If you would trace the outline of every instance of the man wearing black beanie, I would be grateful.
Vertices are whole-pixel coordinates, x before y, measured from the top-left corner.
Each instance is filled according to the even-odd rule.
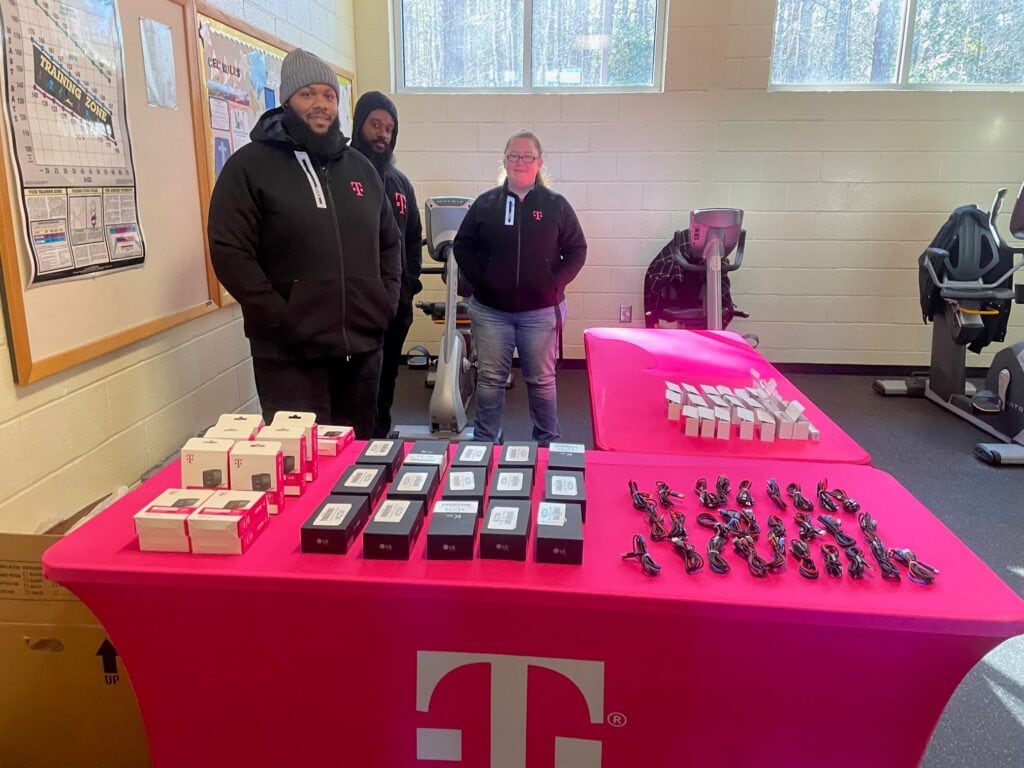
[[[394,103],[385,95],[375,90],[362,95],[355,106],[351,146],[367,157],[376,169],[382,181],[401,235],[402,261],[402,278],[398,310],[385,335],[377,412],[375,437],[386,437],[391,429],[391,410],[403,346],[412,322],[412,299],[421,289],[420,275],[422,266],[422,227],[414,190],[409,180],[394,164],[393,155],[398,133],[398,115]]]
[[[339,128],[338,77],[327,63],[310,52],[297,48],[285,57],[281,69],[278,107],[265,111],[251,132],[251,143],[237,150],[223,166],[212,194],[208,224],[211,260],[219,280],[239,303],[251,350],[255,383],[264,417],[269,422],[277,411],[313,411],[321,424],[352,425],[359,440],[372,438],[379,384],[383,337],[392,320],[401,290],[400,235],[379,175],[362,154],[352,150]]]

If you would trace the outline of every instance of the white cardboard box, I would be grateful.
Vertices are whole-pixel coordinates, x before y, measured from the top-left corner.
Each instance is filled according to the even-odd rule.
[[[250,439],[254,439],[258,432],[264,425],[262,415],[258,414],[226,413],[220,416],[215,425],[219,427],[231,427],[245,431],[249,431]]]
[[[740,440],[753,440],[754,436],[754,413],[749,409],[740,407],[736,409],[736,419],[739,425],[739,436]]]
[[[318,453],[322,455],[337,456],[354,438],[354,427],[348,426],[318,425]]]
[[[215,493],[195,512],[187,520],[193,554],[242,554],[263,531],[268,522],[268,508],[266,494],[261,492],[228,490]]]
[[[271,426],[302,426],[305,431],[306,445],[306,457],[307,461],[305,471],[306,481],[311,482],[317,479],[319,462],[318,428],[315,413],[303,412],[277,411],[274,416]]]
[[[139,538],[140,549],[144,551],[189,552],[190,548],[187,520],[190,515],[210,497],[210,492],[199,489],[167,489],[134,515],[135,528]]]
[[[255,433],[245,426],[230,426],[217,424],[207,429],[203,436],[206,439],[230,440],[234,443],[244,441],[255,439]]]
[[[729,440],[731,431],[731,418],[729,409],[726,407],[720,407],[714,409],[716,424],[716,430],[715,437],[720,440]]]
[[[714,438],[716,434],[716,424],[713,410],[704,406],[703,408],[698,408],[698,412],[700,420],[700,429],[699,436],[702,438]]]
[[[761,409],[756,409],[755,416],[758,424],[760,438],[762,442],[774,442],[776,433],[776,422],[768,411]]]
[[[285,500],[284,491],[283,453],[279,442],[255,440],[236,443],[232,450],[231,465],[231,490],[266,492],[268,509],[270,514],[278,514],[283,510]]]
[[[180,451],[181,467],[181,484],[185,489],[202,488],[213,491],[230,488],[229,455],[235,441],[231,440],[195,437],[188,440]]]
[[[684,434],[688,437],[698,437],[700,433],[700,419],[699,410],[696,406],[688,405],[683,407],[683,418],[684,422],[683,426]]]
[[[284,494],[291,496],[298,496],[305,492],[307,471],[306,430],[301,426],[280,426],[274,424],[261,428],[257,438],[262,441],[275,441],[281,444],[284,475]]]

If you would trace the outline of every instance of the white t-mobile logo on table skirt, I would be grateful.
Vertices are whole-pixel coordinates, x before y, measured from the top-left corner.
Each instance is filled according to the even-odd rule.
[[[591,724],[602,724],[604,716],[604,662],[507,655],[421,651],[417,655],[416,707],[418,712],[428,712],[431,698],[440,681],[450,672],[467,665],[486,664],[490,669],[490,768],[526,768],[527,679],[529,666],[539,667],[553,671],[569,680],[585,698]],[[417,760],[462,761],[462,731],[455,729],[417,728]],[[601,742],[597,740],[555,737],[555,768],[601,768]]]

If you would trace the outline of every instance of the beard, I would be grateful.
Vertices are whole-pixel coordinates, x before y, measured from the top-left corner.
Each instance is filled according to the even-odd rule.
[[[341,132],[339,118],[335,118],[325,133],[321,134],[314,131],[296,112],[286,105],[283,114],[283,123],[289,135],[301,146],[311,153],[321,158],[333,157],[344,145],[345,138]]]
[[[385,152],[378,152],[371,143],[367,142],[357,131],[351,142],[351,146],[362,154],[371,162],[378,174],[383,178],[384,174],[393,162],[393,149],[389,146]]]

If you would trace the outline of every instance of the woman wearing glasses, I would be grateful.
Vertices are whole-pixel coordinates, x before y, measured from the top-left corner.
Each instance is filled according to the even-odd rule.
[[[506,384],[516,348],[527,389],[534,439],[544,445],[560,438],[556,390],[556,354],[565,314],[565,287],[576,277],[586,260],[587,244],[575,212],[565,198],[548,188],[540,174],[544,158],[539,140],[529,131],[519,131],[508,138],[504,154],[505,183],[480,195],[469,210],[454,241],[454,255],[463,274],[474,290],[468,306],[478,360],[475,426],[476,440],[495,441],[500,439]]]

